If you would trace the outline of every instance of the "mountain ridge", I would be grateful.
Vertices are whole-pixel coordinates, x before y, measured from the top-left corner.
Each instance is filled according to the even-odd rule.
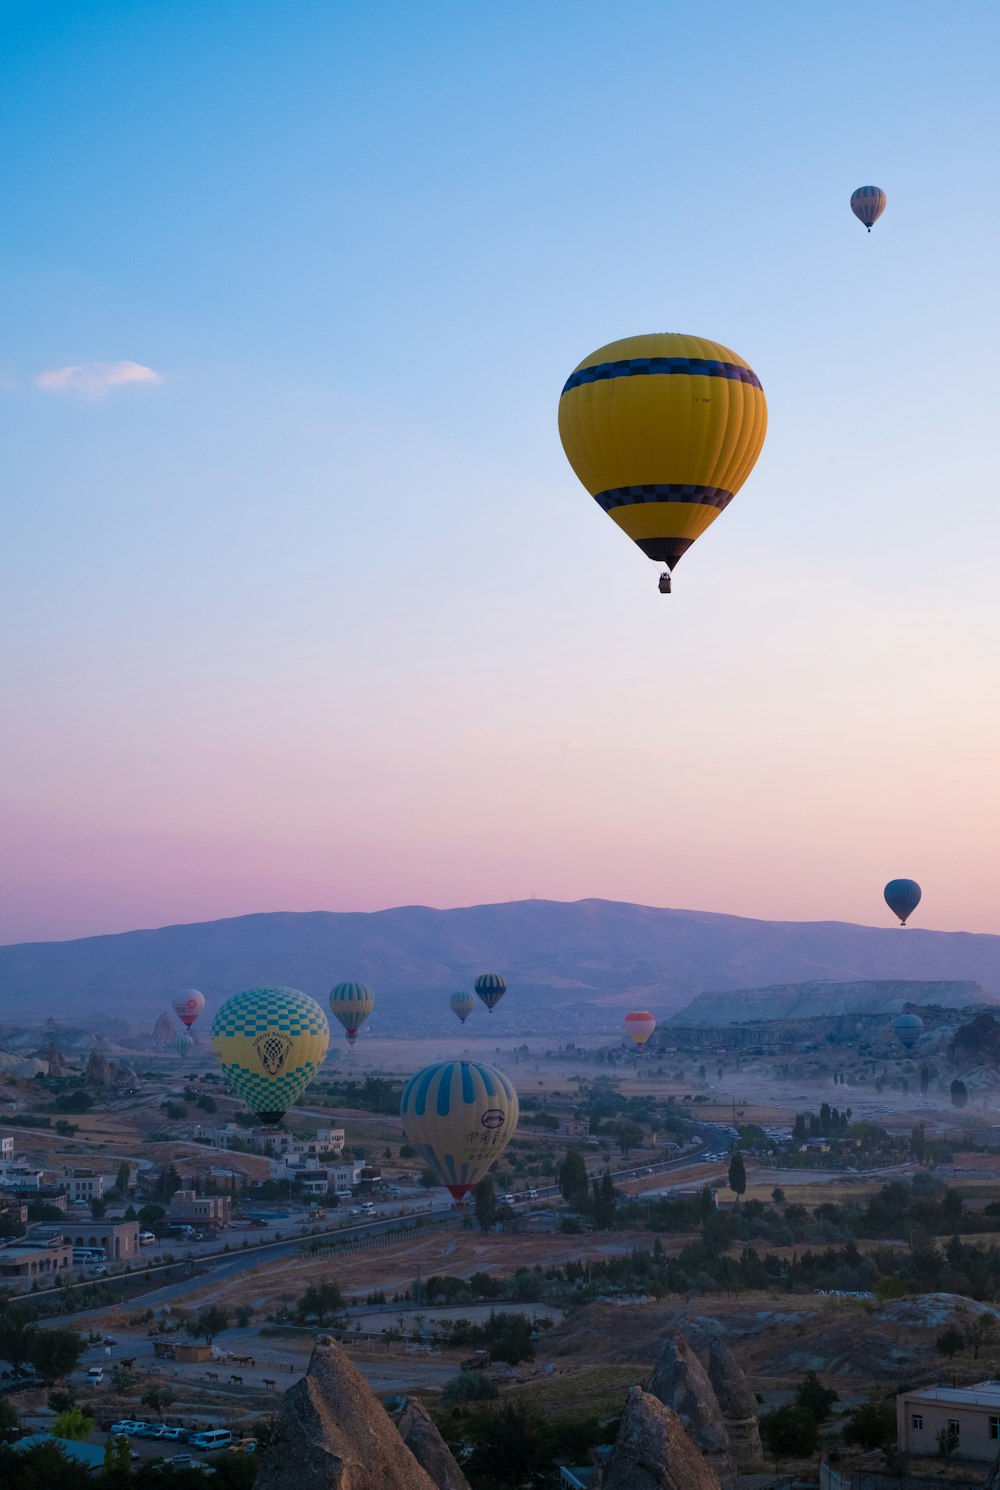
[[[152,1020],[176,988],[197,985],[213,1003],[243,987],[272,982],[297,987],[323,1000],[334,982],[353,977],[376,988],[378,1025],[419,1028],[424,1013],[416,998],[468,988],[480,972],[501,971],[511,989],[494,1018],[498,1036],[553,1021],[562,1029],[571,1006],[590,1028],[612,1028],[626,1007],[647,1006],[664,1018],[707,990],[719,993],[779,984],[890,979],[980,982],[988,994],[1000,992],[1000,937],[989,934],[859,926],[845,922],[766,921],[720,914],[591,899],[572,902],[529,900],[444,909],[410,905],[369,912],[271,912],[54,942],[32,942],[0,946],[0,1005],[5,1020],[102,1012]]]

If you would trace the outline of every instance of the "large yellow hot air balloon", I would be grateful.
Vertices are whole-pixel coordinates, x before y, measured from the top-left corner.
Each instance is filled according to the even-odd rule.
[[[515,1130],[520,1113],[516,1090],[504,1075],[488,1065],[466,1061],[433,1063],[416,1074],[405,1087],[401,1099],[401,1121],[408,1140],[458,1201],[475,1186],[506,1147]]]
[[[719,515],[746,480],[762,448],[767,426],[766,400],[758,377],[743,359],[719,343],[677,332],[629,337],[602,347],[581,362],[565,384],[559,404],[559,429],[564,449],[576,475],[602,508],[650,559],[667,564],[660,581],[661,592],[670,592],[670,572],[683,554]]]
[[[329,1041],[329,1025],[319,1004],[302,992],[284,987],[264,987],[247,990],[232,996],[218,1011],[212,1024],[211,1043],[229,1087],[251,1107],[265,1124],[276,1124],[307,1087],[324,1061]]]

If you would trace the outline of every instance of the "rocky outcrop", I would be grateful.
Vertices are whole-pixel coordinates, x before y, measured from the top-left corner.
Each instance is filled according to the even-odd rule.
[[[162,1047],[172,1046],[177,1030],[177,1026],[169,1013],[163,1011],[158,1016],[153,1026],[152,1037],[155,1044]]]
[[[411,1399],[405,1399],[402,1410],[393,1418],[403,1442],[429,1476],[438,1490],[471,1490],[468,1482],[429,1415],[421,1404]]]
[[[89,1056],[85,1071],[85,1081],[88,1086],[105,1087],[112,1084],[116,1071],[116,1063],[94,1050]]]
[[[967,1023],[959,1027],[947,1048],[947,1058],[954,1068],[964,1071],[970,1068],[983,1067],[995,1068],[1000,1067],[1000,1024],[994,1016],[988,1013],[977,1015]]]
[[[698,1450],[710,1458],[724,1473],[729,1467],[729,1443],[723,1414],[708,1376],[682,1334],[678,1333],[665,1340],[648,1388],[649,1393],[676,1413]]]
[[[61,1078],[66,1076],[68,1069],[66,1061],[58,1048],[53,1043],[45,1050],[38,1053],[38,1058],[47,1064],[49,1076]]]
[[[631,1387],[617,1438],[606,1471],[603,1490],[720,1490],[719,1479],[696,1448],[677,1414],[654,1396],[637,1387]]]
[[[720,1339],[712,1339],[709,1350],[708,1376],[724,1420],[731,1456],[737,1469],[743,1471],[753,1464],[759,1463],[763,1456],[759,1429],[757,1402],[744,1373],[727,1345]]]
[[[132,1089],[138,1088],[139,1083],[139,1077],[136,1069],[123,1062],[115,1064],[113,1079],[114,1086]]]
[[[285,1395],[278,1419],[275,1438],[261,1460],[255,1490],[441,1490],[402,1440],[391,1419],[357,1370],[331,1336],[319,1337],[306,1374]]]

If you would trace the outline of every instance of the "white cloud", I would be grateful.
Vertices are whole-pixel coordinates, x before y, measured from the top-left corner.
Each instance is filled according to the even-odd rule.
[[[114,388],[134,383],[157,384],[161,382],[161,376],[151,368],[132,361],[90,362],[46,370],[37,375],[35,382],[37,387],[46,391],[60,393],[72,393],[87,399],[101,399]]]

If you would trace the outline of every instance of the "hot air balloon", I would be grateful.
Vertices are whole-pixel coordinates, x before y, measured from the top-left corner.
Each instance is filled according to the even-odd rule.
[[[868,185],[858,188],[852,194],[850,201],[851,208],[854,214],[866,227],[869,234],[873,225],[881,215],[886,205],[886,193],[880,187]]]
[[[923,1027],[923,1020],[918,1016],[911,1013],[901,1013],[893,1022],[893,1029],[906,1050],[914,1047],[918,1040]]]
[[[172,998],[172,1005],[177,1015],[186,1028],[190,1028],[205,1009],[205,997],[201,992],[195,989],[183,989]]]
[[[423,1160],[433,1169],[457,1202],[477,1184],[503,1151],[516,1129],[519,1113],[517,1094],[507,1077],[488,1065],[466,1061],[445,1062],[426,1067],[409,1080],[402,1094],[400,1112],[404,1132]]]
[[[177,1034],[174,1042],[176,1050],[182,1059],[186,1058],[193,1047],[195,1043],[193,1038],[186,1030]]]
[[[301,991],[282,987],[264,987],[246,990],[231,997],[218,1011],[212,1025],[211,1042],[229,1087],[267,1124],[276,1124],[307,1088],[324,1060],[329,1042],[329,1027],[321,1006]]]
[[[474,984],[475,992],[487,1009],[491,1013],[506,991],[506,984],[504,978],[497,974],[490,973],[478,976]]]
[[[345,982],[334,986],[329,995],[330,1007],[335,1017],[343,1025],[348,1043],[353,1047],[361,1025],[365,1022],[374,1008],[375,996],[370,988],[360,983],[352,982]]]
[[[565,453],[578,478],[606,513],[650,559],[667,564],[660,580],[660,592],[670,593],[670,570],[740,490],[760,454],[767,427],[766,400],[758,377],[741,357],[718,343],[678,332],[634,336],[603,346],[581,362],[565,384],[559,404],[559,429]]]
[[[647,1011],[632,1011],[625,1016],[624,1023],[626,1031],[636,1046],[641,1047],[648,1041],[656,1027],[656,1018]]]
[[[468,992],[455,992],[450,997],[449,1003],[452,1010],[463,1024],[475,1006],[475,996]]]
[[[908,918],[916,908],[921,898],[921,887],[912,879],[894,879],[884,886],[884,897],[887,904],[900,921],[901,925],[905,926]]]

